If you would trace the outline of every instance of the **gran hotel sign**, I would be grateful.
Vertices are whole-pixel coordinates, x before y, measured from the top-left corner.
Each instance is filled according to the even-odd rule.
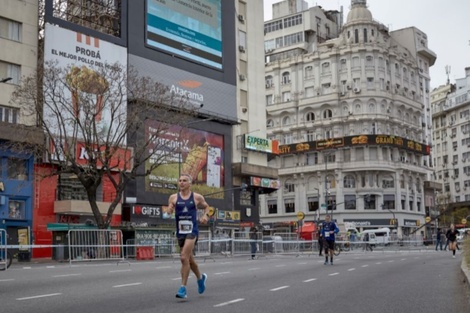
[[[285,145],[279,145],[279,155],[283,155],[332,149],[362,146],[380,146],[395,147],[419,154],[428,155],[430,154],[430,146],[397,136],[379,135],[361,135],[357,136],[350,136],[317,141],[304,142],[295,144]]]

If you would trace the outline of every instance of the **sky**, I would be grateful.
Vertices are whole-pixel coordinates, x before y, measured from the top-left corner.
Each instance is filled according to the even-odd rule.
[[[465,67],[470,67],[470,20],[469,16],[470,8],[470,0],[367,0],[368,8],[371,12],[374,19],[387,26],[391,31],[414,26],[427,34],[428,46],[437,56],[435,64],[430,68],[431,86],[433,88],[446,84],[448,75],[451,83],[455,83],[455,79],[465,78]],[[309,7],[316,5],[322,6],[324,10],[339,10],[343,5],[344,18],[345,22],[351,5],[351,0],[306,0]],[[264,0],[264,21],[272,19],[272,4],[282,0]],[[450,65],[450,75],[446,74],[446,65]]]

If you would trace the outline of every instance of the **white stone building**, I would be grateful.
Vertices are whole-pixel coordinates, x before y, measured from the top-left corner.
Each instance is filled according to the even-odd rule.
[[[449,84],[436,88],[432,93],[433,144],[433,162],[435,165],[435,179],[443,184],[443,191],[436,196],[439,204],[466,202],[470,201],[470,91],[470,68],[465,68],[465,78],[457,79],[455,85]]]
[[[424,222],[425,214],[424,182],[430,178],[431,171],[429,158],[431,138],[431,123],[429,80],[429,67],[434,64],[436,56],[427,46],[427,36],[415,27],[390,32],[384,25],[374,20],[365,0],[353,0],[346,22],[341,28],[342,11],[327,11],[318,7],[307,9],[302,1],[287,0],[273,8],[274,16],[272,20],[265,22],[266,71],[265,76],[268,138],[280,140],[280,156],[270,161],[270,165],[278,169],[283,189],[267,196],[261,206],[261,220],[269,229],[297,220],[296,214],[300,211],[306,214],[305,221],[322,219],[328,210],[339,223],[351,222],[360,228],[395,227],[399,236],[412,234]]]

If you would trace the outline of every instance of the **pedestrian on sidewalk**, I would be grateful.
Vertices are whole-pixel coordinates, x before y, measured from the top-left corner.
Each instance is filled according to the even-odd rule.
[[[255,259],[256,258],[257,246],[258,235],[257,234],[257,228],[255,227],[251,227],[249,236],[250,240],[251,252],[251,259]]]
[[[324,244],[324,238],[322,234],[322,225],[320,225],[318,231],[318,240],[319,252],[319,256],[321,256],[323,255],[322,252]]]
[[[441,252],[442,250],[442,244],[443,246],[442,240],[443,234],[441,229],[439,228],[438,228],[436,236],[436,246],[435,250],[438,251],[438,247],[439,245]]]

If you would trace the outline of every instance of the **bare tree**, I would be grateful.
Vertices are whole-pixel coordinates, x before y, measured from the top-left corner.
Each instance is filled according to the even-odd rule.
[[[54,164],[51,175],[74,175],[83,187],[98,227],[107,229],[116,208],[122,201],[123,192],[128,182],[140,176],[146,176],[162,164],[174,163],[177,169],[179,158],[179,139],[174,130],[176,126],[183,127],[196,118],[197,108],[184,96],[170,91],[168,87],[145,77],[139,77],[138,73],[119,64],[106,64],[102,67],[72,66],[62,68],[53,62],[46,62],[44,67],[34,76],[24,78],[21,86],[14,92],[12,100],[22,108],[22,117],[24,121],[34,121],[44,134],[46,139],[43,145],[36,145],[37,156],[47,157],[45,162]],[[104,217],[99,210],[97,193],[104,180],[109,181],[114,188],[112,196],[108,196],[109,206]],[[160,121],[152,124],[151,132],[145,128],[145,119],[150,119]]]

